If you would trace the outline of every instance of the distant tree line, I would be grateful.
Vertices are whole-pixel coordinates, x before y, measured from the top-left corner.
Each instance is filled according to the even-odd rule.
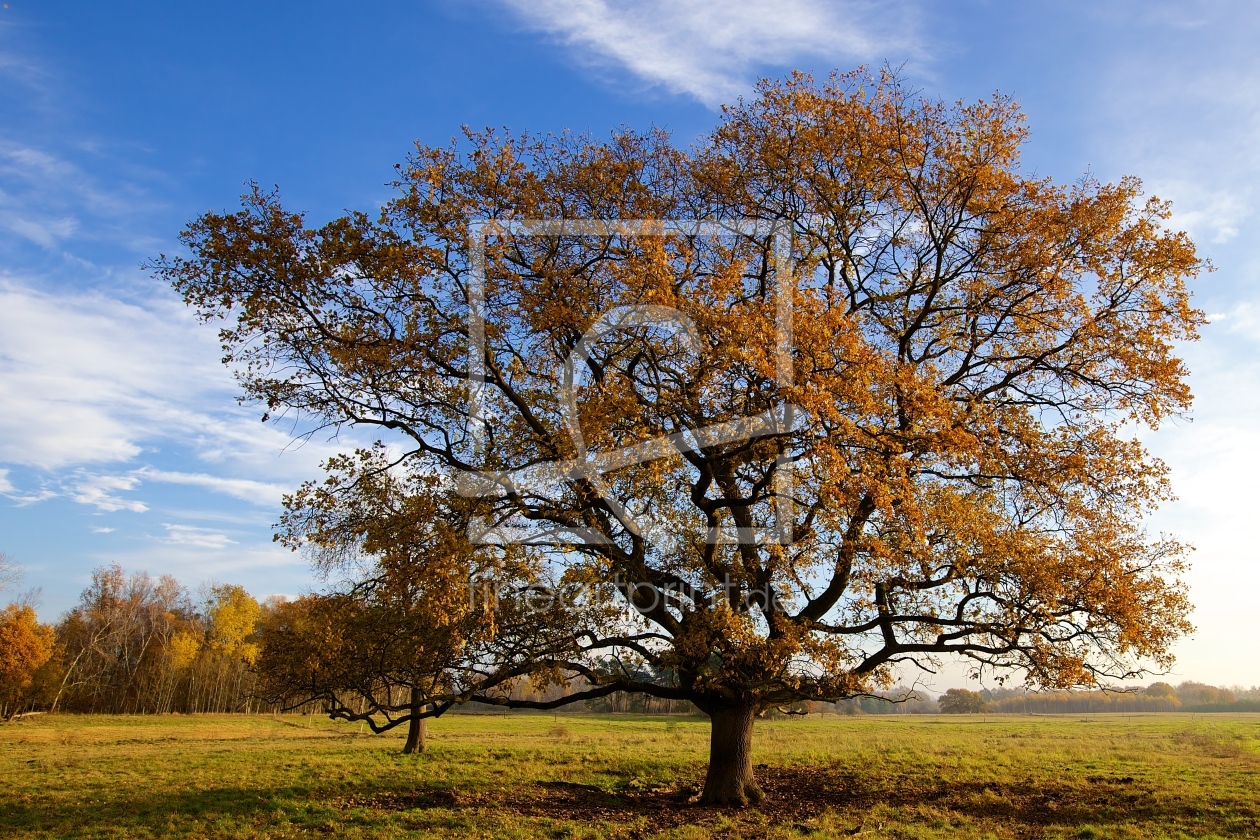
[[[1017,689],[988,689],[976,692],[963,689],[950,689],[938,699],[939,712],[947,713],[1052,714],[1169,712],[1260,711],[1260,688],[1222,688],[1186,680],[1175,687],[1167,682],[1156,682],[1144,688],[1123,691],[1055,692],[1033,692]]]
[[[274,604],[261,604],[239,585],[211,585],[197,599],[171,575],[154,578],[143,572],[127,574],[117,564],[96,569],[78,604],[53,625],[38,624],[31,606],[10,605],[0,617],[0,713],[7,718],[32,710],[127,714],[185,712],[247,712],[257,710],[254,668],[261,651],[258,637]]]
[[[1142,689],[1130,691],[1052,692],[1027,692],[1014,689],[1001,689],[981,692],[987,712],[1027,714],[1174,712],[1241,711],[1260,711],[1260,688],[1223,688],[1192,681],[1186,681],[1174,686],[1166,682],[1156,682]]]
[[[328,606],[312,595],[289,602],[277,597],[260,602],[239,585],[210,585],[195,595],[172,576],[124,572],[117,564],[96,569],[76,605],[52,625],[40,623],[33,607],[21,598],[0,610],[0,719],[35,711],[129,714],[160,713],[219,713],[338,708],[349,715],[366,711],[364,692],[297,691],[289,671],[309,667],[314,642],[328,641],[308,633],[304,644],[295,643],[294,628],[317,621]],[[935,699],[920,689],[903,686],[834,703],[803,702],[768,711],[770,715],[815,713],[850,715],[929,714],[933,713],[1054,714],[1168,712],[1260,711],[1260,688],[1224,688],[1188,681],[1175,685],[1162,681],[1132,691],[1040,692],[1006,688],[980,690],[951,689]],[[644,714],[699,714],[691,702],[618,692],[593,698],[571,711]],[[583,683],[534,680],[525,675],[509,687],[513,698],[542,704],[586,687]],[[384,687],[380,702],[406,707],[409,688],[402,684]],[[16,566],[0,553],[0,587],[12,588],[20,574]],[[466,703],[465,711],[500,711],[500,706]],[[347,656],[346,647],[330,645],[321,656]],[[653,674],[643,678],[667,680],[669,675]]]

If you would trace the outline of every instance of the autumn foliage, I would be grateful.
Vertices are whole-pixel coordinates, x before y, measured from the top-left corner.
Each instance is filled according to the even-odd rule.
[[[469,571],[511,550],[493,535],[521,535],[557,582],[617,592],[617,620],[573,626],[570,647],[538,658],[535,667],[581,677],[596,686],[692,701],[714,719],[706,802],[739,804],[760,797],[747,751],[754,716],[770,708],[861,695],[892,683],[901,668],[961,655],[981,671],[1018,672],[1034,686],[1086,686],[1170,663],[1170,643],[1188,628],[1181,545],[1145,533],[1142,517],[1170,494],[1165,468],[1135,436],[1189,410],[1191,399],[1175,343],[1194,339],[1202,319],[1185,285],[1204,268],[1187,236],[1166,228],[1170,210],[1131,178],[1110,185],[1085,177],[1068,186],[1022,171],[1018,154],[1027,134],[1019,109],[1005,97],[956,106],[910,96],[896,79],[853,73],[816,83],[803,75],[761,85],[756,97],[727,108],[711,135],[683,150],[662,133],[619,132],[608,140],[473,133],[450,148],[419,147],[398,176],[399,196],[374,216],[355,212],[317,228],[256,188],[238,213],[202,215],[183,234],[190,258],[162,258],[154,266],[206,320],[223,320],[222,345],[247,395],[276,412],[377,431],[397,450],[387,469],[413,477],[440,476],[470,496]],[[354,500],[366,472],[335,463],[325,496],[297,495],[291,509],[331,513]],[[525,227],[521,220],[608,220],[581,233]],[[730,233],[717,236],[686,220],[726,223]],[[486,431],[470,421],[470,382]],[[640,219],[674,220],[644,235]]]
[[[55,635],[52,627],[39,623],[35,610],[28,606],[12,604],[0,611],[0,715],[11,717],[20,710],[36,674],[52,657],[55,647]]]

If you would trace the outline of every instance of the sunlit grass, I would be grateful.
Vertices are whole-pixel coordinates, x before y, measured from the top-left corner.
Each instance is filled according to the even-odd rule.
[[[516,716],[447,716],[430,724],[429,750],[421,756],[400,755],[401,737],[376,737],[354,725],[300,717],[36,717],[0,727],[0,835],[8,837],[287,837],[316,834],[346,837],[675,837],[1116,838],[1260,837],[1260,716],[1153,716],[1075,718],[833,717],[758,722],[755,737],[758,774],[775,799],[765,810],[743,812],[706,810],[685,801],[703,775],[709,728],[703,719]]]

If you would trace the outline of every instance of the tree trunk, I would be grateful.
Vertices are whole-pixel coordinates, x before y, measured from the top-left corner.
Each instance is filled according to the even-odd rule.
[[[705,805],[742,807],[762,802],[766,798],[754,778],[751,756],[751,745],[755,709],[751,706],[716,707],[710,712],[711,722],[710,762],[700,802]]]
[[[424,704],[422,696],[418,689],[411,688],[411,718],[409,722],[407,739],[403,749],[404,754],[412,754],[424,751],[427,726],[427,719],[419,716],[421,710]]]

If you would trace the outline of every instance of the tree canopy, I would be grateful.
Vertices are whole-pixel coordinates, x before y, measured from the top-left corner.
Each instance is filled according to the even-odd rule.
[[[1021,170],[1024,117],[1007,97],[953,105],[912,96],[895,77],[854,73],[818,83],[803,75],[762,83],[755,97],[726,108],[714,132],[685,150],[660,131],[536,137],[476,131],[446,149],[419,146],[397,177],[398,196],[374,215],[355,212],[315,228],[256,186],[236,213],[205,213],[182,234],[191,257],[161,257],[154,266],[206,320],[223,320],[222,346],[248,398],[321,425],[375,429],[395,453],[378,470],[333,463],[329,492],[292,498],[292,509],[336,511],[384,472],[440,479],[470,496],[468,569],[523,540],[541,578],[606,595],[618,618],[572,628],[573,647],[534,663],[608,687],[691,700],[714,719],[706,802],[758,799],[747,747],[754,715],[772,706],[860,695],[891,683],[900,664],[931,668],[947,654],[1048,687],[1089,685],[1169,663],[1171,642],[1187,629],[1182,545],[1144,532],[1142,517],[1170,494],[1165,468],[1135,435],[1189,409],[1191,397],[1175,343],[1194,339],[1202,321],[1185,284],[1205,268],[1187,235],[1168,229],[1169,205],[1143,197],[1139,180],[1057,182]]]

